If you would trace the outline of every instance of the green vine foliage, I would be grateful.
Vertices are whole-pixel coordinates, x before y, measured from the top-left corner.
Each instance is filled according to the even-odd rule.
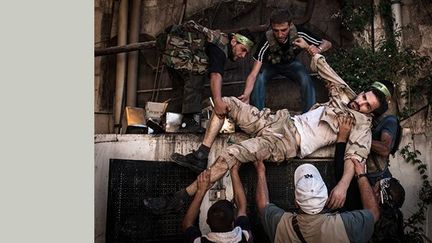
[[[400,33],[394,33],[393,29],[393,25],[394,19],[392,15],[391,6],[391,0],[380,0],[378,4],[378,12],[382,18],[384,23],[384,28],[387,38],[391,44],[396,45],[395,38],[398,35],[400,35]]]
[[[403,76],[409,78],[407,85],[407,94],[397,94],[408,98],[409,102],[407,108],[399,114],[400,118],[404,118],[410,116],[414,111],[412,104],[414,99],[426,95],[428,98],[428,104],[432,106],[432,75],[430,74],[425,76],[425,70],[430,70],[430,64],[431,58],[427,56],[421,56],[414,50],[410,48],[399,50],[397,46],[396,39],[401,33],[393,33],[393,19],[391,11],[391,0],[380,0],[376,10],[383,19],[386,36],[386,40],[382,43],[377,43],[378,48],[374,50],[370,47],[365,47],[355,46],[350,48],[334,49],[326,56],[329,63],[333,68],[350,86],[357,93],[367,89],[371,83],[385,79],[390,81],[397,85]],[[405,234],[404,242],[423,242],[427,238],[422,227],[426,218],[426,210],[428,205],[432,204],[432,187],[427,174],[427,167],[417,156],[421,154],[419,150],[412,151],[409,143],[399,151],[406,162],[416,166],[422,181],[422,186],[419,193],[418,211],[405,220],[404,224]],[[370,21],[375,9],[370,6],[370,1],[354,0],[344,0],[342,3],[342,8],[340,16],[344,27],[351,31],[363,31],[365,27]]]
[[[422,226],[426,218],[426,210],[428,205],[432,204],[432,187],[429,179],[427,173],[427,167],[418,157],[418,155],[421,155],[420,151],[411,149],[411,143],[401,148],[400,153],[406,162],[415,166],[416,166],[422,181],[422,186],[419,192],[419,202],[417,203],[418,211],[413,214],[408,218],[404,222],[405,242],[423,242],[426,237]]]
[[[417,54],[411,49],[407,48],[399,52],[393,42],[385,42],[375,51],[370,48],[356,47],[345,49],[340,49],[333,51],[328,55],[327,59],[335,71],[351,86],[356,93],[366,89],[373,82],[386,79],[398,85],[401,75],[407,75],[410,77],[417,77],[422,69],[427,63],[430,58],[426,56],[421,56]]]
[[[342,25],[349,31],[359,31],[363,30],[365,26],[369,23],[369,21],[373,14],[373,9],[369,1],[363,0],[345,0],[341,2],[341,9],[340,13],[341,21]]]
[[[399,96],[407,98],[411,103],[400,112],[399,117],[406,118],[416,110],[412,105],[425,94],[428,104],[432,106],[432,74],[424,76],[425,70],[430,70],[430,57],[418,55],[413,49],[409,48],[398,50],[396,39],[401,33],[394,33],[393,26],[394,21],[391,10],[391,0],[380,0],[375,9],[371,7],[371,2],[362,0],[343,0],[341,3],[341,20],[344,27],[351,31],[362,31],[370,21],[374,11],[382,17],[386,36],[386,40],[381,43],[377,43],[378,49],[373,51],[371,48],[357,46],[349,49],[341,49],[331,52],[328,58],[330,64],[356,92],[362,91],[375,81],[386,79],[397,85],[402,76],[409,77],[407,93],[398,94]]]

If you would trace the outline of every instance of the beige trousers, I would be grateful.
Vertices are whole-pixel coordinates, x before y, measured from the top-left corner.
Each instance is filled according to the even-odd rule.
[[[266,160],[274,162],[281,162],[289,158],[297,156],[298,146],[295,139],[296,129],[287,109],[279,110],[274,115],[270,114],[270,109],[265,108],[260,112],[256,107],[246,104],[234,97],[223,97],[223,101],[227,104],[230,110],[228,116],[246,133],[253,137],[243,141],[238,144],[230,145],[224,150],[220,156],[224,158],[230,168],[236,163],[236,159],[243,163],[253,161],[262,160]]]

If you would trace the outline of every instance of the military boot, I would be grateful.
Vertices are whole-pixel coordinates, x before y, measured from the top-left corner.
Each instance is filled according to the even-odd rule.
[[[207,167],[208,156],[204,155],[206,154],[204,153],[199,150],[198,150],[191,153],[185,155],[177,154],[179,153],[174,153],[171,155],[171,159],[177,164],[184,167],[188,168],[198,173],[200,173],[206,169]]]

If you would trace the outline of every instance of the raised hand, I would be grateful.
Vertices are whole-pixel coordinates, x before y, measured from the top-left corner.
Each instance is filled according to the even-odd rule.
[[[339,131],[337,137],[337,142],[347,142],[348,139],[353,125],[353,119],[349,116],[341,115],[337,117],[337,119],[339,126]]]

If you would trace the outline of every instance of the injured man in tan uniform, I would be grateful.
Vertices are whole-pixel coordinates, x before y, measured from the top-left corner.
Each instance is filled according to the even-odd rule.
[[[260,112],[256,107],[244,103],[234,97],[224,97],[223,100],[228,106],[227,116],[233,120],[245,133],[249,134],[251,138],[227,147],[209,168],[211,172],[211,181],[214,182],[221,178],[232,166],[238,162],[244,163],[265,160],[272,162],[280,162],[297,156],[302,158],[327,145],[335,143],[338,131],[338,124],[337,117],[343,115],[353,118],[354,124],[345,153],[345,167],[343,176],[330,195],[341,203],[345,200],[346,191],[354,174],[353,160],[360,162],[364,162],[368,156],[371,145],[371,128],[372,114],[379,116],[387,110],[387,105],[385,88],[374,83],[369,90],[357,95],[328,64],[322,55],[309,51],[312,56],[311,69],[319,74],[326,83],[329,90],[329,101],[321,104],[316,104],[307,112],[301,115],[291,116],[287,109],[278,110],[274,115],[267,107]],[[172,159],[176,163],[196,171],[203,171],[207,166],[208,153],[224,121],[224,117],[213,114],[210,121],[202,144],[197,151],[187,155],[173,154]],[[144,200],[144,205],[156,213],[162,213],[171,209],[179,208],[189,196],[194,195],[197,189],[196,181],[186,188],[172,195],[167,195],[163,198],[152,198]],[[303,39],[299,38],[294,43],[300,47],[308,50],[312,49]]]

